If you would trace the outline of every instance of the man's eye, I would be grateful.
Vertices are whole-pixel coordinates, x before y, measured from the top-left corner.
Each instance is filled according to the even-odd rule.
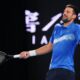
[[[68,10],[67,13],[70,13]]]

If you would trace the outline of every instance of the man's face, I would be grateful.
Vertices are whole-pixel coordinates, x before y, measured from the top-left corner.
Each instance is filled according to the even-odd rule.
[[[74,12],[72,8],[68,7],[67,6],[64,10],[62,19],[64,23],[69,22],[75,19],[76,18]]]

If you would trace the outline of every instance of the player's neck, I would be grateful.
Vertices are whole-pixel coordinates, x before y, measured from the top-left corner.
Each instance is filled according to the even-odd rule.
[[[65,26],[63,27],[66,27],[73,22],[73,21],[73,20],[66,23],[62,24]]]

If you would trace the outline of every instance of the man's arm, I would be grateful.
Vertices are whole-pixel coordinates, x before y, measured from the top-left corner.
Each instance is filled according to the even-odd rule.
[[[31,57],[31,56],[42,55],[49,53],[52,49],[52,43],[50,41],[49,43],[37,49],[28,51],[24,51],[20,53],[20,58],[24,58],[25,59]]]
[[[37,55],[41,55],[49,53],[52,49],[52,43],[49,42],[48,44],[37,49],[36,50]]]

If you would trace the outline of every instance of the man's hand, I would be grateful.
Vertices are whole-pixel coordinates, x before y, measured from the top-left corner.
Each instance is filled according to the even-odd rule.
[[[28,51],[24,51],[20,53],[20,58],[25,59],[29,58],[30,56]]]

